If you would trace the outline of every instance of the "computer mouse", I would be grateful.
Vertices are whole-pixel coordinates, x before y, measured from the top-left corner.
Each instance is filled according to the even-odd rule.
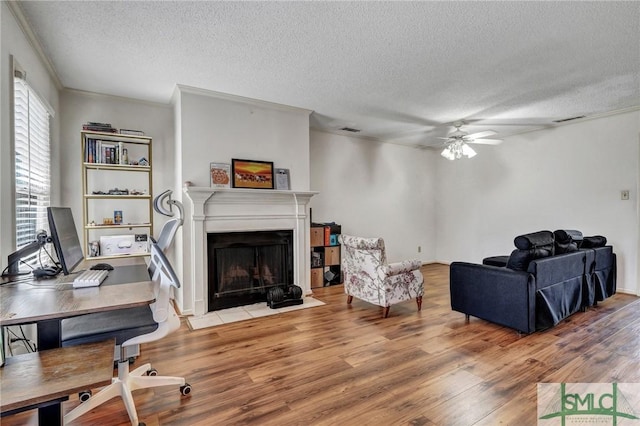
[[[47,267],[41,268],[35,268],[32,272],[34,276],[34,277],[38,278],[49,277],[53,277],[57,276],[60,272],[60,270],[58,267],[48,266]]]
[[[107,263],[99,263],[89,268],[92,270],[109,270],[109,271],[114,269],[113,266]]]

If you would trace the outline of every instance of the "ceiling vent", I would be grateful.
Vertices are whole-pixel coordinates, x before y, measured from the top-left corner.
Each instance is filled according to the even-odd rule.
[[[583,115],[579,116],[562,119],[552,121],[555,123],[562,123],[579,119],[587,117]]]
[[[360,132],[360,129],[357,129],[349,127],[344,127],[339,129],[339,130],[349,132],[356,133]]]

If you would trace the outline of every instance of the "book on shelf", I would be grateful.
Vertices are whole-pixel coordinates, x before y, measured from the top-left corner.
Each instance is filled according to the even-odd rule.
[[[123,152],[126,151],[122,142],[115,143],[108,141],[103,141],[99,139],[88,138],[85,145],[84,159],[86,163],[105,164],[128,164],[123,156]]]

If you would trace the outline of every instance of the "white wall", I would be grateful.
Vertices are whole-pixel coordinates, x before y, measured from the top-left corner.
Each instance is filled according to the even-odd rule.
[[[56,114],[50,121],[52,168],[52,203],[60,199],[59,182],[59,170],[56,166],[59,159],[59,119],[60,115],[59,106],[59,95],[57,87],[40,58],[25,36],[19,24],[6,2],[2,2],[0,6],[0,42],[1,46],[0,71],[0,176],[0,240],[0,269],[4,269],[8,254],[15,250],[15,230],[13,194],[13,152],[11,140],[11,127],[10,103],[12,86],[11,54],[27,73],[27,81],[36,91],[54,110]]]
[[[336,222],[342,226],[342,233],[367,237],[384,237],[388,262],[412,259],[418,259],[426,262],[435,261],[436,234],[435,191],[437,153],[433,151],[316,131],[311,131],[311,189],[320,193],[311,200],[313,222]],[[423,249],[418,254],[418,245]]]
[[[508,138],[499,146],[474,146],[479,155],[470,160],[438,161],[436,258],[447,263],[457,260],[479,262],[486,256],[510,253],[514,249],[513,240],[516,235],[540,230],[575,229],[582,231],[584,235],[605,235],[618,256],[618,290],[638,294],[638,195],[640,112],[634,111],[607,117],[569,124],[552,129],[533,132]],[[630,190],[630,201],[621,201],[620,190]]]
[[[144,131],[146,135],[152,137],[153,196],[173,187],[173,166],[174,134],[173,112],[169,105],[152,103],[119,97],[109,96],[71,90],[64,90],[61,99],[61,155],[60,160],[62,191],[60,205],[71,207],[79,234],[82,241],[82,211],[81,136],[82,124],[88,121],[109,123],[116,128],[136,129]],[[157,236],[167,217],[154,213],[154,235]]]
[[[231,158],[257,160],[274,162],[274,168],[290,168],[291,190],[309,190],[309,111],[275,104],[208,91],[178,86],[180,92],[182,168],[181,182],[190,181],[196,186],[210,186],[209,173],[209,166],[211,162],[231,163]]]

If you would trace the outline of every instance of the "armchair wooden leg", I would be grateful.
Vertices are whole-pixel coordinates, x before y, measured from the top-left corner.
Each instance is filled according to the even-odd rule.
[[[389,314],[390,308],[390,306],[386,306],[388,307],[383,307],[383,318],[387,318]]]
[[[421,311],[422,305],[422,296],[418,296],[416,299],[418,310],[419,311]]]
[[[353,296],[352,295],[348,295],[347,298],[347,304],[351,304],[353,299]]]

